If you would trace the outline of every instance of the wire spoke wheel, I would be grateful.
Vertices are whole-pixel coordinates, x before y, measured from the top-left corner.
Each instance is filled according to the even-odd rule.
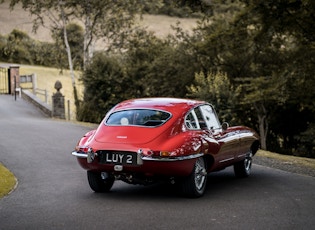
[[[204,195],[207,181],[207,170],[205,161],[203,157],[201,157],[196,160],[193,171],[192,172],[188,177],[183,179],[181,186],[182,188],[182,192],[186,195],[190,197],[199,197],[203,195]]]
[[[251,168],[252,164],[252,153],[250,153],[249,155],[248,153],[248,157],[247,155],[244,161],[244,166],[246,171],[250,173]]]
[[[244,160],[241,161],[234,164],[234,172],[237,177],[248,177],[250,175],[251,171],[252,163],[252,159],[253,155],[252,152],[249,152],[246,156]]]
[[[206,170],[205,163],[203,159],[204,158],[200,158],[196,161],[195,168],[195,174],[194,172],[195,178],[195,185],[198,190],[201,190],[203,187],[205,183],[207,175]]]

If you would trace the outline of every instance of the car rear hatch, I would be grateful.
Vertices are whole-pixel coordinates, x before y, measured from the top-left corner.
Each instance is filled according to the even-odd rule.
[[[140,127],[134,127],[130,126],[126,127],[105,126],[102,128],[97,130],[97,131],[94,137],[96,142],[105,143],[115,143],[138,144],[142,144],[147,143],[152,141],[159,136],[165,131],[165,128],[159,127],[152,128]]]

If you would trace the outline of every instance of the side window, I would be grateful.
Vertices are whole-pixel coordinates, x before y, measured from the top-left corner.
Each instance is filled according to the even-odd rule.
[[[203,129],[207,129],[207,125],[202,114],[200,107],[198,107],[194,109],[194,111],[196,115],[197,119],[199,123],[200,128]]]
[[[186,115],[185,120],[185,126],[186,124],[187,128],[192,129],[199,129],[199,125],[197,119],[195,118],[197,118],[195,113],[193,109],[192,111],[191,111]]]
[[[211,129],[218,129],[220,128],[220,124],[216,114],[214,110],[213,110],[211,106],[207,105],[201,105],[200,108],[202,112],[204,118],[208,128]]]

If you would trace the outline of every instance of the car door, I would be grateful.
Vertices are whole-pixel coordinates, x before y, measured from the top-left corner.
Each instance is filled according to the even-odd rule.
[[[240,144],[239,139],[237,134],[228,130],[223,131],[215,110],[209,105],[203,105],[199,107],[201,111],[208,128],[212,133],[214,138],[219,144],[220,148],[218,152],[214,157],[215,157],[216,164],[221,165],[218,167],[223,167],[232,164],[234,161],[235,155],[238,153]]]

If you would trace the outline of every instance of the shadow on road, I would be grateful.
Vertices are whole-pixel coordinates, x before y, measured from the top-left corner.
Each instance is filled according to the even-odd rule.
[[[121,201],[126,200],[160,200],[162,199],[166,201],[176,199],[180,200],[185,199],[191,199],[182,195],[179,190],[177,186],[167,183],[160,183],[152,185],[147,186],[139,185],[132,185],[125,183],[121,181],[116,181],[113,187],[110,192],[106,193],[96,193],[91,190],[91,194],[85,194],[90,198],[107,198],[116,199]],[[226,191],[245,193],[252,191],[251,187],[260,187],[259,184],[262,184],[270,179],[266,173],[253,173],[250,177],[246,178],[239,178],[235,177],[232,166],[231,167],[219,172],[209,173],[208,178],[206,192],[204,197],[213,198],[221,198],[226,195]],[[88,186],[88,182],[86,180],[86,186]]]

